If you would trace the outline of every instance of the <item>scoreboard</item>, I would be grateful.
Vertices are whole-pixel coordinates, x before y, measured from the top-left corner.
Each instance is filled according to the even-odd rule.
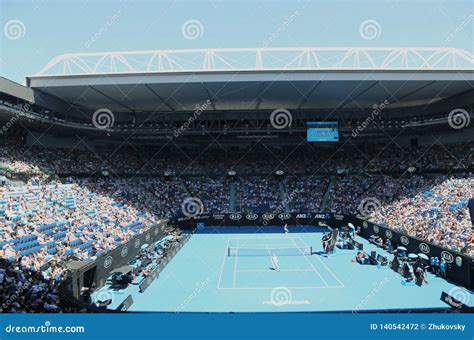
[[[307,122],[307,142],[339,142],[338,122]]]

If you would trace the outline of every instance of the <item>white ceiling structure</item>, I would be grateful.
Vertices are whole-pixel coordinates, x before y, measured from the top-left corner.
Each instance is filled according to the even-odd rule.
[[[34,76],[27,77],[27,84],[37,91],[54,96],[67,103],[92,110],[103,108],[121,112],[168,112],[191,111],[198,105],[209,100],[212,104],[210,110],[262,110],[279,108],[309,110],[334,108],[355,109],[368,108],[387,100],[395,107],[407,107],[428,104],[474,90],[474,55],[462,50],[450,48],[352,48],[252,48],[172,50],[66,54],[56,57]]]

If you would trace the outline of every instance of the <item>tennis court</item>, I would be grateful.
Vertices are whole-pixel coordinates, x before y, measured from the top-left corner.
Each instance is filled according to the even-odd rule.
[[[313,227],[293,227],[288,234],[284,234],[282,228],[270,227],[261,228],[225,227],[221,228],[209,228],[192,235],[189,241],[170,262],[144,293],[139,293],[137,285],[130,285],[127,289],[113,293],[113,303],[108,307],[115,308],[131,293],[134,302],[129,311],[216,312],[277,312],[300,311],[358,311],[388,309],[429,308],[446,308],[445,303],[440,300],[442,290],[462,299],[466,304],[472,306],[474,299],[472,292],[429,274],[428,278],[429,284],[421,287],[406,284],[400,275],[385,267],[362,265],[352,262],[356,250],[339,250],[328,258],[322,252],[321,240],[324,229]],[[357,236],[357,241],[363,243],[365,251],[375,250],[379,253],[390,255]],[[279,272],[272,269],[271,253],[278,257]]]
[[[276,285],[290,288],[340,288],[344,287],[341,281],[324,263],[319,256],[313,256],[312,246],[308,244],[299,236],[292,236],[288,235],[257,237],[247,236],[228,239],[228,256],[224,256],[221,273],[219,278],[218,289],[272,289]],[[272,255],[277,256],[279,271],[275,270],[274,265],[271,260]]]

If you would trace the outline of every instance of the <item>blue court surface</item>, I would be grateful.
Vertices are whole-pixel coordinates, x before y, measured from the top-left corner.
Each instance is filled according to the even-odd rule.
[[[421,287],[411,284],[406,284],[401,276],[388,268],[359,264],[353,261],[356,250],[338,250],[328,258],[322,252],[321,238],[323,230],[312,227],[305,228],[299,227],[290,228],[289,234],[284,234],[281,228],[210,228],[192,235],[188,242],[169,263],[159,276],[143,294],[139,293],[136,285],[114,294],[112,308],[132,293],[134,302],[129,311],[232,312],[340,311],[355,312],[359,311],[419,308],[447,308],[446,304],[439,299],[443,290],[472,307],[474,300],[472,292],[430,274],[428,278],[429,283]],[[390,254],[357,236],[357,241],[364,243],[364,251],[375,250],[392,258]],[[270,254],[277,256],[279,271],[274,270]],[[312,247],[312,256],[308,247]]]

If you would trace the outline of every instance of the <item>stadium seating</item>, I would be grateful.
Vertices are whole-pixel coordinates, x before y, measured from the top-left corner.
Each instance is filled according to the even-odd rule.
[[[192,167],[182,158],[171,154],[149,163],[145,170],[146,155],[120,153],[105,166],[96,156],[82,151],[49,150],[33,148],[34,152],[24,150],[19,144],[0,148],[0,162],[15,173],[27,176],[31,180],[24,186],[6,185],[0,189],[0,259],[10,265],[16,261],[31,275],[46,263],[54,263],[48,277],[37,278],[38,282],[50,282],[61,279],[65,269],[55,264],[66,258],[86,260],[102,256],[144,231],[162,217],[174,217],[183,215],[182,204],[187,197],[199,198],[204,213],[261,212],[330,212],[344,214],[364,215],[374,222],[446,248],[474,256],[474,239],[467,205],[474,192],[474,179],[468,169],[472,169],[472,161],[469,157],[470,144],[456,144],[449,147],[450,152],[444,147],[407,149],[393,148],[381,151],[375,147],[371,152],[372,160],[361,159],[349,151],[338,152],[330,159],[326,150],[295,154],[293,158],[283,163],[252,155],[236,163],[237,156],[208,153]],[[123,175],[119,178],[51,180],[51,174],[87,175],[104,169]],[[58,310],[53,297],[39,308],[32,302],[33,310]],[[369,199],[376,202],[376,208],[364,212],[363,202]],[[443,170],[460,170],[456,174],[442,175]],[[6,267],[0,274],[14,275],[13,270]],[[237,176],[227,177],[228,169],[236,170]],[[283,170],[285,176],[275,177],[275,170]],[[46,289],[46,293],[55,294],[54,285]],[[415,174],[407,172],[408,167],[415,167]],[[451,152],[456,152],[458,160],[453,160]],[[134,177],[148,172],[148,177]],[[21,306],[12,306],[13,310],[21,310]],[[168,170],[173,175],[163,176]]]

